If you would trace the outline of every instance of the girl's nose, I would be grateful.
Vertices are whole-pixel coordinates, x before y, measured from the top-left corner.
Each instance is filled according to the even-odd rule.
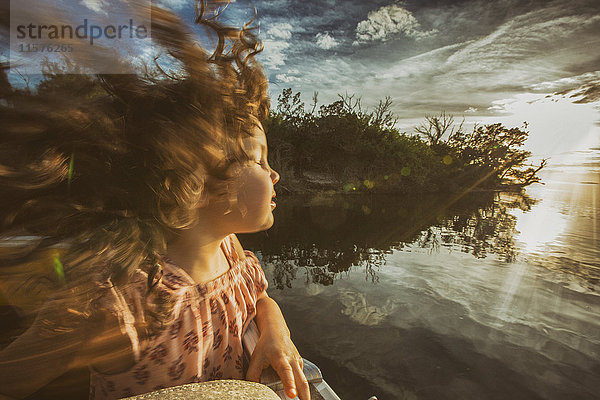
[[[280,176],[278,172],[273,169],[271,169],[271,179],[274,186],[280,179]]]

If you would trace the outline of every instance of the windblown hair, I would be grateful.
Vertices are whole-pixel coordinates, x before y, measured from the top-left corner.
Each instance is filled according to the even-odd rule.
[[[261,50],[261,43],[247,25],[240,29],[224,26],[215,18],[205,17],[205,0],[198,0],[196,23],[205,26],[219,38],[216,50],[211,55],[201,47],[191,30],[172,12],[153,6],[151,12],[151,39],[180,64],[181,69],[177,74],[165,72],[158,64],[134,74],[79,76],[79,90],[53,89],[52,84],[69,77],[47,76],[35,94],[11,88],[6,75],[6,65],[0,72],[0,239],[24,235],[34,237],[27,247],[3,255],[2,264],[18,264],[36,258],[49,247],[59,244],[66,247],[61,257],[66,282],[74,286],[91,279],[110,279],[115,283],[124,282],[136,268],[146,269],[151,288],[161,276],[160,254],[164,252],[168,235],[198,223],[195,211],[209,192],[236,198],[226,190],[231,165],[245,157],[240,143],[268,113],[267,79],[253,56]]]

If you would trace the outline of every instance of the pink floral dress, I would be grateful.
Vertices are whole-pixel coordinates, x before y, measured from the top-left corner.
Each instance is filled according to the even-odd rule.
[[[174,318],[172,323],[156,335],[144,340],[139,339],[135,328],[136,320],[143,317],[141,305],[146,294],[146,274],[138,270],[133,279],[134,284],[121,294],[112,289],[103,301],[111,304],[104,304],[119,313],[123,332],[129,337],[137,361],[133,367],[121,373],[109,375],[100,373],[91,368],[90,399],[112,399],[130,396],[168,387],[190,383],[229,378],[234,379],[244,379],[242,337],[249,322],[254,316],[257,298],[266,290],[267,281],[257,258],[249,251],[245,251],[245,258],[238,257],[234,249],[233,236],[229,236],[220,244],[231,266],[228,272],[205,284],[196,284],[182,269],[165,260],[163,279],[153,290],[173,295],[177,299],[173,308]]]

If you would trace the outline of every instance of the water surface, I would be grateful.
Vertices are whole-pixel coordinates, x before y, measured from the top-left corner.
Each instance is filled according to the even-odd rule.
[[[365,399],[374,394],[381,399],[593,399],[600,393],[600,249],[598,225],[600,174],[600,149],[565,154],[551,163],[542,173],[545,184],[528,187],[526,195],[482,193],[458,196],[395,197],[391,196],[299,197],[281,199],[276,212],[276,224],[268,233],[242,237],[243,244],[261,255],[270,283],[270,294],[280,302],[301,353],[321,366],[326,379],[343,399]]]

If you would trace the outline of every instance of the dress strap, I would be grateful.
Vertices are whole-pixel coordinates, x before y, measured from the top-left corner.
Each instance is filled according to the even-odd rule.
[[[235,234],[231,234],[224,239],[221,245],[227,257],[231,260],[232,264],[241,260],[245,258],[244,251]]]

